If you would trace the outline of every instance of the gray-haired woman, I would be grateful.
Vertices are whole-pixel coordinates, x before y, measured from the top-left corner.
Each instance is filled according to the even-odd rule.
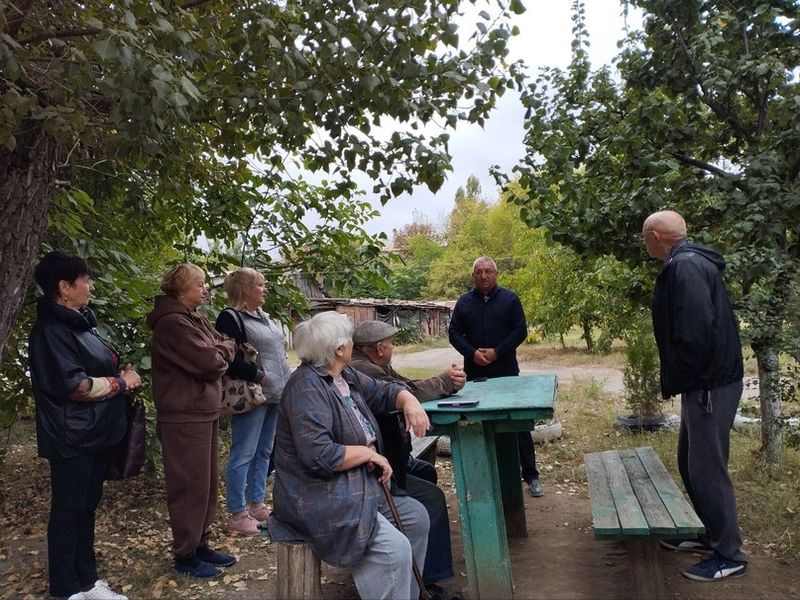
[[[346,316],[335,312],[323,312],[298,325],[294,334],[294,347],[302,363],[290,378],[285,388],[279,411],[276,445],[276,474],[273,498],[275,509],[269,521],[270,532],[275,540],[305,539],[321,559],[336,566],[350,568],[361,598],[419,598],[419,589],[412,575],[412,556],[419,566],[424,564],[429,526],[427,511],[421,503],[407,496],[394,497],[406,536],[395,528],[382,484],[389,481],[393,470],[381,454],[382,442],[374,414],[384,414],[396,409],[402,410],[406,421],[418,436],[425,435],[429,425],[428,417],[415,397],[404,386],[374,379],[349,368],[353,347],[351,323]]]

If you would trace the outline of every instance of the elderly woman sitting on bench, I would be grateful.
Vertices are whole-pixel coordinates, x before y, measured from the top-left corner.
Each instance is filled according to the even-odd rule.
[[[320,559],[335,566],[350,568],[361,598],[419,598],[419,587],[412,574],[412,558],[420,566],[424,564],[429,526],[427,511],[419,502],[407,496],[393,496],[405,535],[394,526],[390,508],[383,486],[391,478],[392,469],[382,454],[382,441],[374,415],[401,409],[407,424],[421,437],[429,427],[428,417],[415,397],[402,385],[376,380],[349,368],[353,347],[351,323],[345,315],[332,311],[320,313],[298,325],[294,333],[294,347],[302,363],[290,378],[284,390],[279,409],[275,454],[276,470],[273,498],[274,510],[269,521],[270,534],[276,541],[305,540]]]

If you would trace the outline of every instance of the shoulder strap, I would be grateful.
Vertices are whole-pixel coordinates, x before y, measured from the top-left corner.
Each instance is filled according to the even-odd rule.
[[[231,308],[226,308],[225,311],[229,311],[233,314],[235,319],[238,323],[241,334],[243,344],[247,342],[247,335],[243,320],[239,311]]]

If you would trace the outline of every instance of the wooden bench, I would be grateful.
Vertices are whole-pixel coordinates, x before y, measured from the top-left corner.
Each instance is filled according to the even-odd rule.
[[[320,578],[321,570],[320,560],[312,551],[310,546],[301,540],[296,542],[276,542],[277,566],[276,600],[319,599],[323,598]],[[415,458],[427,461],[435,466],[437,446],[439,436],[428,436],[412,439],[412,448],[411,455]]]
[[[412,445],[411,455],[415,458],[426,461],[434,466],[436,465],[437,455],[437,449],[439,436],[427,436],[423,437],[412,437],[411,441]]]
[[[584,458],[591,502],[594,534],[596,540],[620,540],[625,541],[632,564],[636,598],[665,598],[663,574],[658,539],[681,538],[694,538],[704,533],[704,526],[673,480],[654,450],[650,446],[626,450],[613,450],[587,454]]]

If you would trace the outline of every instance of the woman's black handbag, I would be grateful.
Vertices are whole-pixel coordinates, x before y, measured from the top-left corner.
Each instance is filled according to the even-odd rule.
[[[125,435],[120,442],[110,448],[111,458],[106,476],[106,480],[116,480],[134,477],[140,473],[145,461],[146,414],[144,404],[141,399],[135,399],[127,402],[127,427]]]

